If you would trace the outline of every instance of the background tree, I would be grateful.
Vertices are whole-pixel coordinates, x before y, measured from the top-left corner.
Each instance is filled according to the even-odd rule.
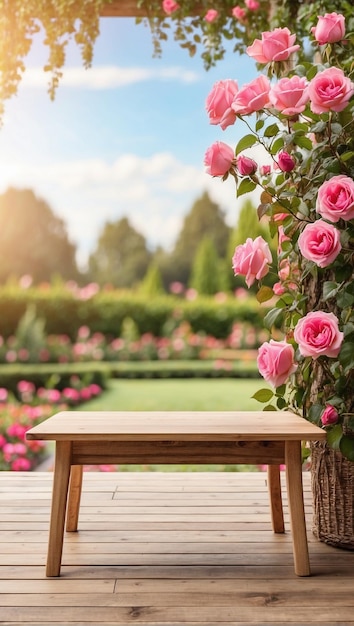
[[[191,273],[190,286],[195,289],[199,294],[212,295],[221,290],[220,260],[217,253],[215,245],[209,236],[205,236],[200,243],[197,250],[193,264]]]
[[[220,258],[225,256],[226,249],[230,231],[229,227],[225,222],[225,218],[224,213],[220,207],[211,200],[206,191],[202,196],[195,201],[185,218],[174,249],[171,256],[171,261],[172,265],[175,269],[175,274],[172,280],[178,280],[185,284],[189,282],[191,270],[195,255],[199,245],[204,237],[208,236],[214,244],[217,254]]]
[[[107,222],[104,227],[102,232],[99,237],[96,249],[90,256],[89,261],[89,272],[91,279],[102,285],[109,283],[116,287],[131,287],[139,283],[147,271],[151,258],[151,253],[148,251],[145,237],[141,234],[131,225],[126,217],[124,217],[115,222]]]
[[[32,190],[9,188],[4,194],[0,195],[0,248],[1,252],[0,269],[0,282],[4,282],[11,276],[19,277],[25,274],[30,274],[35,282],[50,281],[54,274],[59,274],[66,279],[79,279],[79,274],[75,259],[76,247],[69,241],[64,221],[56,216],[45,201],[37,197]]]
[[[139,288],[139,291],[147,296],[153,296],[160,295],[165,293],[160,270],[156,263],[152,262],[149,266],[146,274]]]

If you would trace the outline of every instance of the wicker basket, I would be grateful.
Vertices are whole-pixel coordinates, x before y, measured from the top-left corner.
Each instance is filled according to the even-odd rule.
[[[319,443],[312,444],[311,455],[312,492],[313,496],[313,533],[321,541],[333,546],[350,550],[354,550],[354,464],[343,457],[341,453],[330,448],[325,444]]]

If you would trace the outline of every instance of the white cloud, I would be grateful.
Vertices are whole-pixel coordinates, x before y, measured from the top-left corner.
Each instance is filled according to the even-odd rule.
[[[144,158],[131,154],[125,154],[112,162],[98,158],[94,159],[52,162],[38,167],[25,162],[18,161],[15,167],[4,162],[0,174],[0,193],[10,185],[21,188],[27,187],[33,189],[37,195],[45,199],[57,215],[64,219],[71,239],[77,244],[79,262],[84,265],[89,253],[93,250],[101,229],[106,221],[114,221],[126,215],[136,229],[143,233],[151,247],[161,245],[167,249],[171,248],[182,225],[184,217],[196,199],[207,189],[210,196],[225,212],[227,223],[235,226],[239,209],[246,197],[237,199],[233,180],[222,181],[209,176],[200,168],[188,165],[180,161],[171,153],[162,152]],[[252,194],[252,198],[256,203],[258,194]]]
[[[136,67],[104,66],[102,65],[86,69],[82,67],[66,67],[61,78],[60,83],[62,87],[80,89],[101,90],[114,89],[138,83],[150,81],[171,81],[185,83],[193,83],[199,81],[200,77],[196,72],[180,67],[151,68]],[[23,76],[22,83],[23,87],[45,88],[50,80],[50,73],[45,72],[42,67],[28,67]]]

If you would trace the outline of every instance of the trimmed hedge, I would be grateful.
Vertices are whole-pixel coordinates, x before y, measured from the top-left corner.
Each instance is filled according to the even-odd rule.
[[[82,381],[88,384],[94,383],[99,385],[103,389],[107,387],[108,381],[111,376],[110,364],[106,363],[88,362],[83,363],[57,364],[12,364],[0,365],[0,387],[4,387],[8,390],[16,394],[17,386],[20,381],[25,380],[34,383],[36,387],[55,388],[61,390],[68,386],[72,386],[70,380],[72,376],[77,376]]]
[[[165,378],[261,378],[255,362],[249,362],[235,361],[227,367],[215,367],[215,361],[206,360],[194,361],[184,361],[159,361],[115,363],[110,364],[112,376],[116,378],[126,378],[133,379],[142,378],[146,379]]]
[[[0,287],[0,335],[6,338],[14,334],[20,320],[29,305],[35,305],[38,317],[45,318],[45,329],[48,334],[65,334],[74,340],[81,325],[87,325],[92,333],[99,332],[111,337],[119,337],[124,319],[132,317],[140,334],[151,333],[155,336],[164,336],[167,324],[189,322],[194,332],[204,332],[217,338],[224,338],[229,335],[235,322],[248,322],[259,328],[263,327],[262,321],[267,309],[260,306],[256,299],[250,297],[240,301],[232,297],[222,302],[218,302],[212,297],[199,297],[194,301],[187,301],[171,295],[158,296],[153,299],[128,291],[102,291],[86,300],[77,298],[68,290],[62,287],[34,288],[22,289],[11,285]]]

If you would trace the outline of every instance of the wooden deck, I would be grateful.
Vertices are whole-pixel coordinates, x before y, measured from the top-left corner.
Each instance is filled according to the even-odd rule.
[[[317,542],[311,534],[311,499],[308,473],[304,475],[306,509],[308,521],[310,559],[313,577],[299,579],[294,573],[290,532],[280,536],[272,534],[265,473],[85,473],[78,533],[67,533],[64,543],[62,574],[60,578],[46,579],[45,571],[52,477],[50,472],[19,473],[1,472],[0,479],[0,624],[9,624],[75,624],[79,626],[143,624],[147,626],[210,626],[277,625],[308,626],[313,623],[325,626],[354,624],[354,553],[335,549]],[[285,518],[288,530],[288,510],[285,502]]]

